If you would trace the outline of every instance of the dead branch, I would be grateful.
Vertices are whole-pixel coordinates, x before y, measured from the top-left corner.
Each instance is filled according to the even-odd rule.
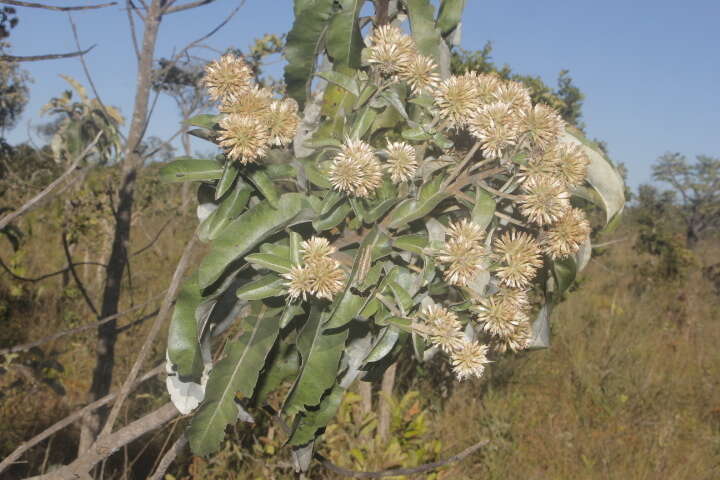
[[[81,162],[90,151],[96,144],[103,132],[99,132],[91,143],[75,158],[70,166],[62,175],[52,182],[39,193],[14,212],[11,213],[0,219],[0,231],[14,220],[34,209],[38,207],[43,201],[47,199],[52,192],[70,176],[79,169]]]
[[[198,0],[182,5],[172,6],[168,6],[163,13],[166,14],[176,13],[182,11],[202,6],[209,4],[214,2],[216,0]]]
[[[16,0],[1,0],[0,3],[23,7],[36,8],[57,11],[68,11],[89,10],[103,8],[115,5],[118,3],[116,2],[112,2],[100,4],[81,6],[67,6],[65,7],[48,5],[32,2],[28,2]]]
[[[0,267],[8,273],[12,277],[16,280],[21,281],[36,283],[41,281],[58,275],[63,274],[69,271],[69,265],[60,270],[41,275],[37,277],[26,277],[18,275],[11,270],[4,261],[0,257]],[[105,265],[99,262],[78,262],[73,264],[73,266],[93,265],[96,266],[105,267]]]
[[[7,457],[0,462],[0,473],[1,473],[20,458],[25,452],[55,433],[74,423],[86,414],[99,408],[109,403],[117,396],[117,392],[112,393],[99,399],[76,411],[20,445]],[[164,363],[150,370],[136,381],[133,386],[136,387],[148,380],[164,372],[165,368]]]
[[[162,426],[180,414],[173,404],[169,403],[133,422],[114,433],[100,438],[86,451],[70,464],[51,473],[30,478],[38,480],[76,480],[80,478],[90,478],[88,474],[94,466],[110,456],[114,452],[145,434]]]
[[[102,442],[104,437],[110,436],[113,426],[120,412],[121,407],[123,403],[130,391],[134,381],[139,372],[140,368],[150,352],[154,341],[160,331],[160,328],[168,315],[184,275],[188,267],[194,245],[197,237],[195,232],[186,246],[175,270],[169,287],[161,306],[160,311],[147,335],[129,374],[119,392],[118,399],[115,403],[100,434],[96,443]]]
[[[66,232],[63,232],[61,236],[64,251],[68,265],[69,270],[83,298],[90,309],[96,317],[99,317],[99,313],[93,302],[73,265],[74,265],[67,238]]]
[[[85,52],[79,55],[82,67],[91,89],[107,118],[113,118],[109,113],[105,104],[99,94],[84,58]],[[68,17],[72,30],[77,49],[81,50],[81,49],[77,27],[74,22],[71,15],[68,12]],[[121,130],[117,128],[117,132],[121,139],[125,140],[125,136]]]
[[[158,466],[152,475],[148,480],[163,480],[165,473],[177,456],[185,447],[188,441],[186,435],[182,434],[164,455],[161,460]]]
[[[86,54],[92,50],[96,45],[93,45],[85,50],[66,53],[56,54],[52,54],[28,56],[0,55],[0,61],[17,62],[25,62],[49,60],[69,58],[81,56]]]

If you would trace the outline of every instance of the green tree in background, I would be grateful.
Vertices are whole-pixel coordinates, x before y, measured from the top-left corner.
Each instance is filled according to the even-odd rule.
[[[679,153],[667,153],[659,157],[653,168],[653,179],[669,184],[674,190],[679,198],[678,212],[686,228],[686,238],[688,247],[692,248],[696,245],[702,234],[720,228],[720,158],[703,155],[696,155],[696,161],[691,163],[685,156]]]

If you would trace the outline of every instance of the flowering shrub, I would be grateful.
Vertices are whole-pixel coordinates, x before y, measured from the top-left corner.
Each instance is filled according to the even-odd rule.
[[[522,84],[472,72],[452,77],[448,73],[448,42],[456,36],[463,1],[444,1],[437,17],[428,0],[394,1],[386,19],[377,14],[370,34],[363,39],[359,14],[364,1],[295,1],[296,21],[288,37],[286,78],[288,98],[275,98],[269,90],[253,85],[251,71],[242,59],[228,54],[208,66],[205,83],[221,114],[195,117],[193,134],[218,144],[225,153],[217,160],[180,159],[163,168],[162,176],[171,181],[200,180],[199,236],[211,249],[185,283],[175,309],[168,342],[169,388],[174,402],[185,413],[195,410],[188,431],[191,447],[199,455],[217,450],[227,425],[251,417],[246,409],[262,405],[270,392],[286,392],[280,413],[291,427],[288,442],[302,465],[355,380],[377,378],[404,348],[412,348],[420,361],[436,354],[446,357],[459,380],[481,376],[494,356],[547,345],[547,319],[554,300],[565,291],[589,258],[591,227],[583,209],[594,203],[605,211],[607,222],[617,217],[624,203],[621,177],[596,148],[567,126],[552,108],[533,103]],[[231,329],[220,355],[211,355],[215,337]]]

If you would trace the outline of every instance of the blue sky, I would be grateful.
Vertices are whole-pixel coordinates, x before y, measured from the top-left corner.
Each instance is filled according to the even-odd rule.
[[[493,59],[500,64],[509,64],[516,72],[541,76],[549,84],[554,85],[560,69],[569,69],[575,82],[585,92],[584,118],[589,136],[607,141],[613,159],[627,164],[631,186],[650,181],[650,164],[665,151],[678,151],[691,157],[698,153],[720,156],[720,29],[716,26],[720,13],[720,1],[614,0],[596,1],[468,0],[463,20],[462,46],[467,49],[480,49],[488,39],[494,43]],[[101,10],[74,13],[83,46],[98,44],[88,57],[89,66],[102,99],[130,115],[133,99],[136,67],[125,12],[117,6]],[[287,32],[292,22],[291,0],[249,0],[228,26],[206,43],[220,51],[230,46],[245,47],[262,34]],[[14,54],[27,55],[76,50],[66,14],[19,7],[20,24],[11,35]],[[57,74],[63,73],[87,83],[77,58],[24,64],[32,77],[31,100],[19,125],[8,136],[11,143],[27,140],[30,126],[42,121],[38,114],[43,104],[67,87]],[[240,0],[218,0],[213,4],[165,18],[161,26],[158,56],[166,56],[215,27]],[[178,117],[172,100],[160,99],[149,134],[167,137],[178,128]],[[269,70],[279,76],[282,66],[278,61]],[[215,55],[212,51],[198,52],[211,59]]]

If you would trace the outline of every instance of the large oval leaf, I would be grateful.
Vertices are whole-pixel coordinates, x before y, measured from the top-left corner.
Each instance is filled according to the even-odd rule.
[[[205,399],[190,424],[187,433],[192,452],[198,455],[205,455],[217,451],[225,434],[225,427],[236,422],[238,415],[238,408],[235,402],[237,392],[247,398],[252,396],[261,370],[279,332],[279,317],[280,309],[269,310],[263,304],[254,304],[252,314],[246,318],[244,323],[245,331],[237,341],[228,342],[224,351],[224,357],[211,371],[206,390]]]
[[[305,218],[302,211],[306,206],[304,195],[296,193],[286,193],[279,199],[277,208],[273,208],[270,204],[264,201],[252,207],[228,225],[212,244],[212,249],[202,261],[199,271],[199,283],[202,288],[209,286],[219,279],[228,265],[249,252],[258,244],[268,237],[276,233],[300,218]]]
[[[223,168],[218,161],[207,159],[196,159],[185,157],[181,157],[163,166],[160,170],[159,174],[162,181],[167,182],[206,181],[219,179],[222,176]]]
[[[332,17],[334,0],[294,0],[295,20],[292,28],[288,35],[284,53],[287,61],[284,76],[288,94],[298,102],[302,109],[306,100],[310,82],[315,68],[316,57],[321,51],[320,47],[330,19]]]
[[[186,279],[176,301],[172,316],[168,333],[167,348],[168,358],[176,368],[177,374],[185,379],[200,380],[203,370],[203,363],[198,336],[198,330],[195,312],[197,308],[203,300],[198,282],[197,272]]]
[[[602,201],[602,205],[606,213],[606,222],[608,223],[618,214],[622,212],[625,203],[624,186],[622,178],[602,152],[590,141],[575,129],[568,128],[560,138],[561,142],[581,145],[590,162],[587,168],[587,182],[595,189]]]

